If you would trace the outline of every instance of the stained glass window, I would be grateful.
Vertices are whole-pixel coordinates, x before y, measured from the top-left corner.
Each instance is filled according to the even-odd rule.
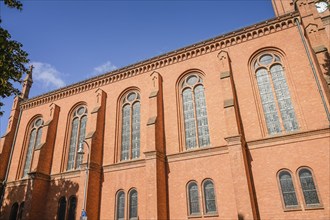
[[[120,191],[117,195],[117,208],[116,219],[119,220],[124,220],[125,204],[125,193],[122,191]]]
[[[217,211],[216,208],[216,204],[214,188],[213,182],[210,180],[206,180],[203,185],[204,189],[204,196],[205,208],[206,214],[215,213]]]
[[[58,207],[57,218],[59,220],[65,220],[66,210],[66,201],[65,197],[61,197],[59,201]]]
[[[130,193],[129,200],[129,218],[130,220],[137,219],[138,215],[137,212],[138,214],[138,194],[136,190],[132,190]]]
[[[285,207],[288,208],[293,208],[298,206],[298,201],[296,195],[295,189],[293,184],[291,175],[290,173],[286,171],[282,171],[279,175],[279,180],[282,194]]]
[[[121,139],[121,151],[120,160],[122,161],[131,159],[135,159],[140,157],[140,97],[137,92],[133,91],[128,93],[123,99],[123,103],[121,119],[122,126]]]
[[[267,128],[269,134],[277,134],[286,131],[286,132],[298,130],[298,125],[290,95],[289,88],[286,81],[285,74],[281,61],[280,57],[274,54],[264,54],[257,58],[254,64],[254,66],[256,73],[256,78],[262,105]]]
[[[78,106],[73,112],[72,117],[71,130],[69,142],[68,157],[67,166],[67,170],[71,170],[74,169],[79,168],[81,163],[83,159],[83,155],[81,154],[77,154],[78,148],[79,148],[79,144],[82,143],[85,137],[87,120],[87,108],[84,106]]]
[[[182,86],[182,102],[183,110],[185,141],[186,149],[191,149],[210,145],[210,141],[208,123],[206,105],[203,82],[202,79],[199,75],[191,74],[183,79]]]
[[[200,214],[199,199],[198,187],[196,183],[195,182],[191,182],[188,186],[188,194],[189,210],[189,214],[192,215]]]
[[[315,185],[311,171],[307,169],[301,169],[299,172],[299,176],[300,182],[304,197],[305,201],[305,203],[307,206],[320,205],[320,203]]]
[[[74,196],[72,196],[69,201],[68,219],[69,220],[75,220],[76,218],[76,214],[77,198]]]
[[[34,120],[32,124],[31,123],[30,131],[31,131],[29,136],[27,149],[26,154],[25,162],[24,164],[23,173],[22,177],[25,177],[30,172],[33,153],[36,147],[40,144],[42,135],[42,129],[43,121],[41,118],[37,118],[39,119]]]

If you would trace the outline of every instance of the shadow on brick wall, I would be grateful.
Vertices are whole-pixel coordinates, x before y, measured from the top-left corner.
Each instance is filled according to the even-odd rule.
[[[79,188],[79,184],[66,179],[52,180],[51,181],[43,180],[42,181],[38,180],[29,179],[27,180],[19,181],[6,187],[5,198],[2,205],[1,209],[0,218],[1,220],[14,219],[36,219],[34,218],[43,219],[57,219],[59,203],[60,198],[65,197],[67,202],[67,206],[66,210],[68,211],[69,207],[69,200],[72,196],[76,196]]]

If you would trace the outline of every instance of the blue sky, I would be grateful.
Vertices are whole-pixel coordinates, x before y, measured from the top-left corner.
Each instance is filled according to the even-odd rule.
[[[33,74],[34,82],[30,94],[30,98],[82,80],[156,56],[174,50],[266,20],[274,17],[271,0],[191,1],[185,0],[177,1],[173,0],[159,1],[119,1],[105,0],[101,1],[75,0],[32,0],[23,2],[23,11],[7,8],[0,0],[0,13],[2,21],[1,25],[11,33],[13,39],[24,44],[23,49],[28,52],[30,61],[35,67]],[[7,122],[13,98],[3,99],[5,113],[0,119],[0,135],[4,134],[7,126]]]

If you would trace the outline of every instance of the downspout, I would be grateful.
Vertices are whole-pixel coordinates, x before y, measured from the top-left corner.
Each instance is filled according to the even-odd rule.
[[[322,103],[324,107],[327,117],[330,126],[330,114],[328,108],[326,104],[326,101],[323,94],[319,80],[317,76],[317,71],[316,73],[315,67],[312,61],[312,59],[309,52],[306,40],[305,39],[301,28],[300,23],[298,18],[295,18],[295,22],[297,25],[301,39],[303,43],[309,62],[310,65],[316,82],[318,89],[319,92],[322,100]]]
[[[19,117],[18,118],[17,125],[15,131],[14,138],[11,146],[10,155],[7,168],[6,171],[5,178],[2,184],[2,189],[0,197],[0,204],[2,208],[2,206],[3,200],[5,192],[6,184],[8,178],[10,166],[11,166],[12,157],[15,144],[17,136],[19,126],[21,118],[22,112],[22,107],[20,107]]]

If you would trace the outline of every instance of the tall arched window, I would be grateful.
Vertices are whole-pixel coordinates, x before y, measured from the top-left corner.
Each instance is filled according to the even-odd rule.
[[[76,214],[77,198],[75,196],[71,196],[69,200],[69,205],[68,216],[68,220],[75,220]]]
[[[61,197],[58,203],[58,207],[57,218],[59,220],[65,220],[66,212],[66,199],[63,195],[63,197]]]
[[[74,168],[79,168],[83,158],[83,154],[77,154],[78,147],[80,143],[84,140],[85,136],[87,119],[87,108],[84,106],[78,106],[73,112],[71,120],[71,131],[70,136],[68,157],[67,164],[67,170],[76,169]]]
[[[16,220],[18,212],[18,204],[16,201],[11,208],[11,210],[9,220]]]
[[[204,199],[205,213],[208,214],[216,213],[217,212],[216,203],[216,199],[214,189],[214,185],[212,181],[211,180],[207,180],[203,182]]]
[[[201,77],[197,74],[193,73],[185,77],[181,82],[180,86],[182,97],[182,102],[184,122],[185,139],[185,143],[186,149],[191,149],[210,145],[210,141],[208,123],[206,105],[204,90],[203,81]]]
[[[22,204],[20,204],[18,213],[17,220],[21,220],[22,219],[24,210],[25,202],[24,201],[20,203]]]
[[[198,187],[196,183],[197,182],[190,182],[188,185],[187,191],[188,197],[188,203],[189,215],[199,215],[200,213],[199,198]]]
[[[318,194],[316,188],[311,171],[308,169],[304,168],[300,170],[299,171],[299,177],[302,191],[303,191],[304,198],[306,206],[319,206],[320,204],[319,197],[318,199]]]
[[[117,194],[116,209],[116,219],[119,220],[124,220],[125,212],[125,193],[123,191],[119,191]]]
[[[120,160],[122,161],[131,159],[135,159],[140,157],[140,95],[136,91],[132,91],[125,95],[122,101],[121,125],[122,126],[121,139],[121,153]]]
[[[28,143],[25,160],[22,177],[25,177],[30,171],[31,167],[31,163],[33,155],[34,149],[39,145],[41,141],[42,131],[43,122],[42,118],[36,118],[31,125],[28,139]]]
[[[283,200],[285,208],[294,208],[298,206],[298,202],[294,186],[292,180],[291,174],[287,171],[281,171],[278,176]]]
[[[280,133],[284,131],[288,132],[298,130],[298,125],[295,114],[289,91],[282,62],[279,56],[273,53],[267,53],[259,55],[254,62],[254,69],[262,105],[267,128],[269,134],[275,134]]]
[[[130,191],[129,196],[129,219],[132,220],[136,220],[138,217],[138,194],[136,190],[134,189]]]

